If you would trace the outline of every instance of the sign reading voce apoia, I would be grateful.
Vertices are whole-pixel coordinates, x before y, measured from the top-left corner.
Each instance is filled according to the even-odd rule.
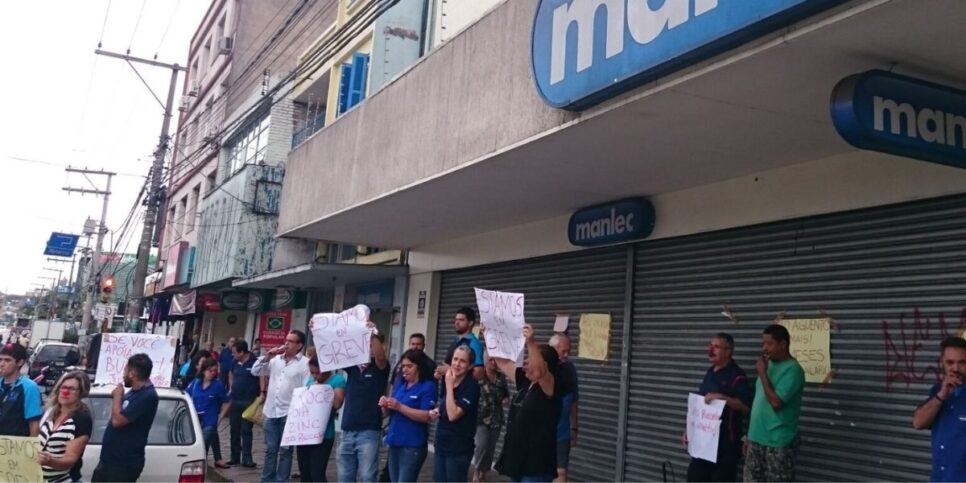
[[[578,246],[592,246],[615,243],[645,238],[651,234],[654,228],[655,214],[653,206],[648,200],[640,198],[629,198],[622,200],[603,204],[581,209],[571,216],[568,226],[568,237],[571,244]]]
[[[834,127],[846,141],[856,147],[963,168],[966,168],[966,91],[880,70],[874,70],[845,78],[836,85],[832,94],[831,111]]]
[[[532,67],[537,88],[544,100],[552,106],[576,110],[583,109],[669,73],[730,49],[820,11],[841,3],[846,0],[541,0],[535,17],[532,38]]]

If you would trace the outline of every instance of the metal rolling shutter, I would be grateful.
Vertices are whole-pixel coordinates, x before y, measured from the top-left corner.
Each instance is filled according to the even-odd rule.
[[[760,353],[760,331],[782,311],[788,318],[818,316],[821,307],[841,328],[831,338],[832,366],[839,373],[829,386],[806,385],[801,428],[803,441],[797,467],[797,479],[833,481],[860,480],[928,480],[931,463],[929,433],[911,428],[911,412],[925,397],[935,377],[928,367],[936,363],[941,335],[961,332],[966,318],[966,196],[956,196],[638,244],[636,259],[633,340],[626,476],[627,480],[660,480],[662,460],[672,461],[678,482],[685,479],[688,459],[678,440],[684,427],[687,393],[696,389],[707,367],[706,344],[713,333],[724,330],[736,336],[736,360],[753,377],[755,359]],[[722,304],[728,304],[741,323],[736,325],[722,316]],[[908,385],[902,378],[904,374],[913,380]],[[895,380],[887,388],[890,373]],[[895,346],[886,344],[887,334]]]
[[[545,341],[551,336],[555,312],[571,313],[570,333],[572,338],[574,355],[579,355],[579,313],[612,313],[612,321],[609,360],[604,363],[573,357],[580,378],[579,439],[571,454],[570,474],[574,480],[600,481],[613,479],[617,449],[620,361],[627,248],[622,247],[607,248],[445,272],[442,276],[436,351],[437,360],[443,360],[448,345],[455,336],[452,319],[456,311],[463,306],[476,307],[474,287],[524,293],[526,297],[525,312],[529,322],[535,326],[538,340]]]

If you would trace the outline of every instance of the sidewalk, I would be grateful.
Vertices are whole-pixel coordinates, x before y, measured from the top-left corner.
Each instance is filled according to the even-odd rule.
[[[253,452],[254,460],[259,465],[255,468],[245,468],[239,465],[226,469],[215,469],[209,455],[209,475],[207,481],[245,482],[256,482],[260,480],[261,472],[264,461],[265,449],[264,436],[261,426],[255,425],[253,433]],[[433,482],[433,453],[430,452],[418,478],[419,482]],[[327,480],[331,482],[337,482],[337,465],[335,460],[338,449],[338,434],[337,440],[332,452],[327,470]],[[230,456],[230,436],[228,426],[226,426],[219,432],[222,449],[222,454],[226,461]],[[509,480],[495,472],[490,472],[488,481],[504,482]],[[385,465],[386,458],[385,447],[381,447],[380,468]],[[297,458],[293,458],[292,473],[298,473]]]

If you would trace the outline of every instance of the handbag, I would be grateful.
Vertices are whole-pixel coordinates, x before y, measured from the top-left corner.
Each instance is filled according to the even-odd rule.
[[[242,416],[244,419],[260,426],[264,424],[264,412],[263,414],[264,399],[262,396],[258,396],[251,405],[250,405],[243,411]]]

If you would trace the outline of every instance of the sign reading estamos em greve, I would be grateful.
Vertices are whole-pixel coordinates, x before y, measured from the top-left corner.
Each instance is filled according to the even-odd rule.
[[[581,110],[677,70],[733,48],[820,11],[842,3],[846,0],[541,0],[534,20],[531,49],[533,74],[538,91],[550,106],[575,110]]]
[[[966,91],[880,70],[875,70],[847,77],[838,83],[832,92],[831,113],[836,130],[850,144],[857,147],[966,169]]]
[[[648,200],[640,198],[630,198],[598,205],[582,209],[574,213],[571,217],[568,224],[568,237],[571,244],[578,246],[591,246],[615,243],[645,238],[651,234],[654,228],[655,214],[653,206]]]

